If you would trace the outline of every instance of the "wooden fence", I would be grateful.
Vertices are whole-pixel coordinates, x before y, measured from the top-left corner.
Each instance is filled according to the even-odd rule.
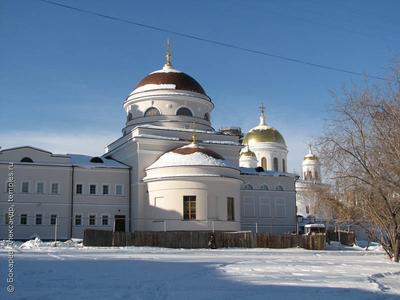
[[[290,234],[280,235],[275,235],[264,233],[254,233],[250,231],[238,232],[215,232],[215,233],[199,231],[171,231],[165,232],[145,231],[128,233],[89,229],[84,230],[84,238],[83,242],[84,246],[148,246],[172,248],[211,248],[209,247],[222,248],[236,247],[243,248],[283,248],[300,247],[312,250],[325,250],[325,234],[301,235],[294,235]]]
[[[327,236],[327,240],[332,241],[340,241],[341,244],[351,246],[355,244],[355,233],[352,231],[348,231],[338,230],[336,231],[332,230],[328,230],[326,233]]]

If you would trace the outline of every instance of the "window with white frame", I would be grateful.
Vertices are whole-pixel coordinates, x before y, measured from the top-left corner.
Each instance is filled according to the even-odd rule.
[[[96,185],[94,184],[92,184],[89,186],[89,190],[91,195],[95,195],[96,193]]]
[[[89,226],[95,226],[96,224],[96,215],[89,215]]]
[[[58,194],[59,192],[59,184],[57,183],[52,183],[51,186],[51,193],[54,194]]]
[[[20,224],[23,225],[27,225],[27,214],[21,214],[20,217]]]
[[[118,184],[117,186],[116,184],[116,195],[123,195],[123,186]]]
[[[109,186],[107,185],[103,185],[102,187],[102,191],[103,195],[108,195],[109,193]]]
[[[75,225],[77,226],[81,226],[82,224],[82,215],[78,214],[76,215],[75,216]]]
[[[44,183],[42,182],[38,182],[37,185],[36,192],[39,194],[43,194],[44,192]]]
[[[57,221],[57,215],[55,214],[51,214],[50,217],[50,225],[56,225]]]
[[[234,198],[232,197],[227,197],[227,220],[230,221],[234,221],[235,217],[234,214]]]
[[[36,214],[35,219],[35,224],[38,225],[42,225],[42,214]]]
[[[22,183],[21,192],[24,193],[29,193],[29,182],[25,181],[23,182]]]
[[[103,215],[102,218],[102,225],[104,226],[108,226],[109,222],[109,219],[107,215]]]
[[[76,194],[82,194],[83,192],[83,188],[82,184],[76,184]]]

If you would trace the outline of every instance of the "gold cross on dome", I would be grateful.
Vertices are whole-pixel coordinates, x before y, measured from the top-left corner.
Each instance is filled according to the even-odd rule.
[[[265,110],[266,107],[265,107],[263,102],[262,101],[259,107],[261,113],[264,114]]]
[[[171,40],[167,39],[166,48],[166,66],[172,66],[171,59],[171,50],[170,41]]]

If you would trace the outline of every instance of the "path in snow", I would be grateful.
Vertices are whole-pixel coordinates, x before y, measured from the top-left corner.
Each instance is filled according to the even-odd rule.
[[[382,252],[348,251],[311,251],[300,249],[248,249],[190,250],[137,247],[115,248],[58,248],[42,246],[31,249],[17,249],[15,269],[16,289],[14,295],[9,295],[4,291],[7,250],[0,247],[0,264],[2,288],[0,299],[188,299],[192,300],[203,299],[321,299],[327,300],[334,299],[400,299],[400,265],[390,262]]]

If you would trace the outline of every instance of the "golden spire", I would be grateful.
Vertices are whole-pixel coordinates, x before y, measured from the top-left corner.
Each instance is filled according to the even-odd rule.
[[[166,61],[165,66],[172,67],[171,58],[171,56],[170,41],[171,40],[167,39],[166,48]]]

